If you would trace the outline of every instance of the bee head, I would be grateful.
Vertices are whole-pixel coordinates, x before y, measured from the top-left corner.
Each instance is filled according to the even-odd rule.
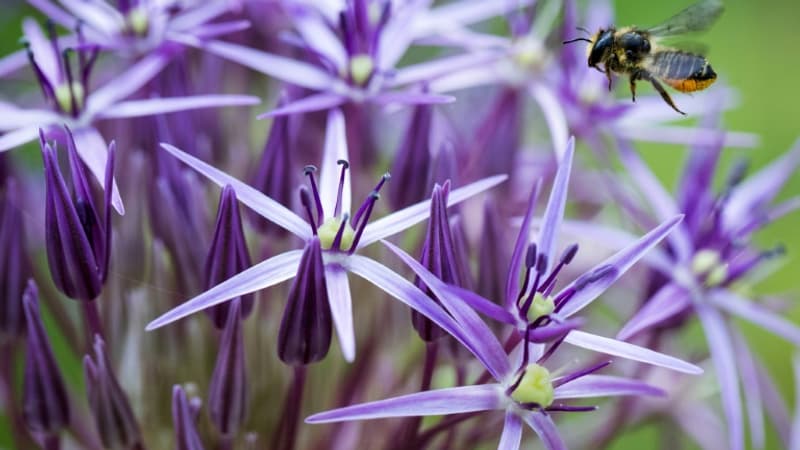
[[[614,34],[616,30],[613,27],[605,30],[601,29],[590,39],[590,44],[587,48],[588,66],[594,68],[607,59],[611,51],[614,38]]]

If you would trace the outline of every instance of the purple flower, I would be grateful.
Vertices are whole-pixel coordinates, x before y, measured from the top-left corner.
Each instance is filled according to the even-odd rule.
[[[111,364],[105,349],[105,344],[100,336],[95,335],[94,346],[94,357],[87,354],[84,358],[84,372],[89,406],[102,442],[106,448],[134,449],[143,448],[138,424],[127,398],[112,369]]]
[[[172,402],[172,410],[173,424],[175,432],[175,446],[176,450],[203,450],[204,448],[196,427],[197,416],[199,411],[200,405],[188,399],[185,392],[181,387],[177,385],[173,387]]]
[[[352,2],[338,1],[325,3],[292,1],[286,3],[286,8],[296,32],[288,40],[307,54],[314,63],[292,59],[235,44],[214,40],[210,41],[188,36],[180,37],[179,42],[195,46],[280,80],[316,91],[311,95],[273,110],[262,117],[330,109],[351,102],[371,101],[379,104],[398,103],[405,104],[438,103],[453,101],[451,97],[406,88],[423,81],[465,67],[488,62],[496,57],[492,52],[475,52],[413,65],[397,69],[396,65],[414,40],[437,32],[440,27],[460,25],[481,21],[503,13],[516,6],[506,2],[495,2],[488,8],[478,2],[459,2],[429,11],[427,2],[415,2],[404,4],[393,2],[358,0]]]
[[[246,418],[249,392],[246,372],[244,338],[242,328],[241,308],[239,299],[234,299],[230,306],[209,388],[208,400],[210,417],[215,427],[225,439],[233,439]]]
[[[433,108],[429,105],[418,105],[414,109],[399,146],[395,153],[391,172],[396,181],[393,186],[389,188],[389,201],[393,208],[398,209],[408,206],[424,199],[427,193],[427,181],[431,167],[430,135],[433,118]]]
[[[25,424],[34,435],[40,437],[43,443],[58,442],[60,431],[70,425],[70,406],[66,386],[59,370],[45,330],[42,322],[38,306],[38,291],[32,280],[28,284],[23,300],[27,327],[27,345],[23,387],[23,416]]]
[[[70,298],[87,301],[95,299],[100,293],[108,273],[111,245],[111,190],[106,190],[103,200],[103,217],[101,221],[83,164],[80,160],[71,131],[67,129],[68,156],[72,175],[72,188],[70,193],[59,167],[56,149],[46,143],[42,132],[40,141],[44,163],[46,192],[45,220],[47,251],[50,272],[56,287]],[[107,165],[105,171],[105,182],[110,183],[113,177],[115,144],[109,146]]]
[[[19,191],[16,181],[12,178],[8,178],[5,182],[5,188],[0,206],[0,262],[0,342],[9,342],[24,335],[25,329],[25,320],[22,299],[27,280],[30,276],[29,262],[25,253],[24,222],[19,202]]]
[[[251,96],[207,95],[122,101],[136,92],[163,69],[169,60],[169,53],[153,53],[143,58],[120,75],[113,78],[100,88],[90,90],[89,79],[97,53],[94,46],[84,43],[63,52],[53,29],[46,37],[35,21],[25,20],[24,27],[29,57],[50,109],[22,108],[0,101],[0,114],[10,119],[0,125],[0,151],[9,150],[37,138],[40,128],[53,133],[55,127],[65,124],[73,131],[79,154],[95,177],[102,182],[107,158],[105,141],[95,127],[95,121],[106,119],[117,119],[155,115],[201,108],[257,104],[259,100]],[[114,207],[122,214],[124,210],[118,190],[115,186],[112,199]]]
[[[348,151],[344,134],[345,124],[341,112],[333,110],[329,113],[320,183],[317,187],[313,166],[306,167],[310,188],[301,191],[301,198],[308,220],[304,219],[277,202],[238,180],[168,144],[162,144],[163,148],[219,185],[231,184],[240,201],[272,222],[308,242],[317,235],[322,249],[326,283],[333,321],[337,331],[345,359],[351,361],[355,354],[355,338],[353,326],[351,295],[347,272],[352,272],[366,279],[403,302],[417,302],[417,297],[409,299],[395,290],[398,285],[406,287],[407,281],[375,260],[358,255],[357,251],[384,238],[400,232],[426,219],[429,208],[429,201],[421,202],[372,222],[368,222],[380,190],[388,176],[384,176],[357,211],[351,216],[351,188],[347,160]],[[298,272],[303,251],[292,250],[272,257],[231,278],[163,315],[149,324],[147,329],[152,330],[199,311],[239,296],[271,286],[294,277]],[[495,176],[471,184],[451,192],[448,205],[456,204],[502,182],[505,176]],[[413,303],[411,308],[429,307]]]

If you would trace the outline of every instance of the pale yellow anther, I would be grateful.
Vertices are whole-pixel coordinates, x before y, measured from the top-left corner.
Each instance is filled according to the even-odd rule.
[[[354,82],[359,85],[364,85],[371,75],[374,69],[374,63],[371,57],[365,54],[361,54],[355,55],[350,59],[350,74]]]
[[[554,389],[550,372],[544,367],[534,363],[527,366],[521,381],[517,387],[511,394],[511,398],[520,403],[534,403],[544,408],[548,407],[553,403],[554,397]]]
[[[149,19],[146,11],[142,8],[134,8],[128,13],[127,18],[128,27],[133,34],[143,36],[147,34],[149,26]]]
[[[532,36],[527,36],[519,40],[516,46],[516,50],[514,57],[518,65],[527,68],[535,69],[541,67],[544,63],[546,59],[546,49],[540,40]]]
[[[728,266],[723,261],[718,251],[706,249],[697,252],[692,261],[691,267],[692,271],[696,276],[704,278],[704,284],[709,287],[714,287],[719,285],[726,280],[728,273]]]
[[[331,249],[341,224],[341,219],[337,218],[330,218],[323,223],[318,229],[317,233],[320,241],[321,248],[325,250]],[[348,222],[344,227],[344,228],[339,249],[346,251],[350,249],[354,240],[355,232]]]
[[[550,314],[554,311],[555,307],[554,301],[552,297],[544,295],[538,291],[534,296],[533,300],[527,314],[528,321],[532,322],[541,317]]]
[[[55,88],[55,98],[60,109],[69,115],[77,112],[73,110],[73,94],[75,98],[75,105],[79,111],[83,106],[83,101],[85,93],[82,84],[74,80],[71,85],[71,89],[69,84],[65,83],[60,85]]]

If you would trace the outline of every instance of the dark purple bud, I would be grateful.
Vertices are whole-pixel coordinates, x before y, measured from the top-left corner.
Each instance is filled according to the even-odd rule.
[[[244,340],[241,325],[240,300],[235,298],[230,304],[230,309],[225,326],[209,389],[208,402],[211,421],[222,435],[231,437],[235,435],[246,418],[248,399],[248,390],[246,372]]]
[[[478,293],[484,297],[500,303],[505,296],[505,280],[510,262],[509,241],[505,234],[506,229],[504,221],[496,207],[494,199],[490,199],[484,203],[483,220],[483,227],[480,240],[479,255]],[[529,258],[531,265],[535,260],[536,247],[534,243],[529,249],[530,258],[526,254],[526,265]]]
[[[111,231],[111,188],[114,165],[115,146],[113,141],[109,147],[105,178],[104,206],[104,218],[100,220],[83,164],[79,158],[71,132],[67,129],[67,146],[72,178],[72,194],[68,189],[59,167],[56,150],[45,142],[43,134],[39,134],[44,163],[46,191],[45,222],[47,254],[51,275],[56,286],[67,296],[74,299],[89,301],[97,297],[102,289],[108,271]]]
[[[431,198],[430,217],[420,260],[421,264],[446,283],[463,287],[465,280],[461,278],[465,269],[459,270],[459,265],[464,265],[467,261],[458,261],[451,231],[447,208],[447,199],[450,183],[446,182],[443,186],[436,185],[433,190]],[[444,331],[416,311],[412,311],[412,323],[421,338],[426,341],[433,341],[445,335]],[[417,278],[416,285],[431,295],[424,284]]]
[[[520,146],[522,123],[522,110],[523,102],[518,90],[513,88],[507,88],[502,90],[479,125],[473,142],[469,147],[469,158],[475,161],[477,171],[476,176],[480,177],[499,174],[506,174],[513,179],[513,174],[516,170],[516,156]]]
[[[453,185],[458,185],[459,175],[464,170],[460,170],[459,165],[458,157],[455,149],[451,142],[446,141],[441,144],[438,152],[433,155],[428,184],[428,190],[431,190],[435,184],[442,184],[449,179]]]
[[[269,197],[287,207],[291,207],[294,197],[294,191],[298,181],[293,168],[290,148],[292,144],[290,129],[290,121],[294,119],[290,116],[277,116],[273,121],[261,158],[260,164],[252,181],[252,186],[259,190]],[[283,236],[287,231],[253,212],[249,216],[252,224],[260,231],[266,233],[273,233]],[[279,103],[279,107],[284,105],[290,100],[285,93]]]
[[[6,182],[6,186],[0,206],[0,342],[6,342],[22,336],[25,330],[25,320],[22,299],[27,280],[30,275],[29,263],[25,254],[24,243],[24,222],[18,202],[19,194],[15,180],[9,178]]]
[[[431,105],[420,105],[415,107],[408,125],[402,138],[400,145],[395,153],[395,158],[391,170],[397,181],[389,191],[389,201],[392,208],[398,210],[423,200],[426,196],[428,187],[427,182],[431,166],[430,135],[433,112]]]
[[[58,368],[43,325],[38,307],[38,294],[36,286],[32,280],[28,284],[23,300],[27,327],[27,342],[26,359],[23,386],[23,416],[25,424],[31,432],[49,436],[56,435],[70,423],[70,409],[66,387]]]
[[[173,423],[176,441],[175,446],[175,450],[203,450],[204,448],[196,428],[196,410],[187,398],[186,394],[180,386],[176,385],[173,387],[172,408]]]
[[[139,427],[126,395],[119,384],[111,366],[111,362],[107,355],[104,342],[100,336],[95,335],[94,344],[94,356],[87,354],[84,358],[84,372],[88,402],[90,410],[94,418],[97,430],[104,447],[116,449],[134,449],[141,445],[141,437]]]
[[[213,240],[205,264],[205,288],[208,289],[252,266],[245,239],[235,191],[229,184],[222,189],[218,210],[215,230]],[[225,326],[231,303],[227,302],[209,309],[208,313],[217,329],[221,329]],[[241,296],[242,304],[240,309],[242,318],[246,318],[252,311],[254,299],[252,294]]]
[[[278,355],[283,362],[292,365],[304,365],[318,361],[326,356],[330,346],[332,335],[332,317],[329,303],[320,243],[319,239],[315,236],[308,241],[300,261],[298,271],[291,287],[279,330],[278,341]]]

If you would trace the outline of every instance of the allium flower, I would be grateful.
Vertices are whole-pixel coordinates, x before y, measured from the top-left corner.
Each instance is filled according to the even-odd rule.
[[[35,139],[41,128],[53,133],[53,127],[65,124],[73,131],[80,156],[97,179],[102,181],[107,158],[105,141],[94,126],[96,121],[104,119],[117,119],[155,115],[200,108],[257,104],[259,99],[249,96],[223,95],[207,95],[122,101],[136,92],[164,68],[169,60],[169,54],[154,53],[142,59],[120,75],[113,78],[100,88],[90,89],[89,80],[97,55],[97,47],[79,40],[77,47],[63,49],[52,28],[47,37],[35,21],[29,19],[24,22],[25,37],[28,47],[28,54],[49,109],[23,108],[0,101],[0,115],[7,118],[0,127],[0,151],[6,151]],[[112,200],[114,206],[120,213],[124,212],[117,188],[114,188]]]
[[[800,164],[800,143],[782,157],[748,179],[743,181],[743,172],[736,168],[720,194],[714,194],[712,183],[722,144],[720,139],[715,146],[699,145],[692,149],[677,195],[677,201],[662,187],[655,176],[624,141],[619,142],[622,159],[632,178],[646,197],[654,215],[661,220],[683,210],[687,218],[667,239],[668,251],[656,249],[645,259],[662,277],[650,287],[651,296],[618,334],[618,338],[626,340],[652,327],[668,328],[683,323],[683,319],[696,315],[703,327],[720,386],[731,448],[744,448],[743,414],[739,390],[740,382],[750,378],[735,359],[737,354],[749,351],[746,345],[737,345],[733,338],[737,329],[728,319],[729,314],[751,322],[800,346],[800,328],[783,318],[737,293],[735,283],[742,280],[760,264],[776,254],[775,250],[759,251],[747,244],[754,231],[800,207],[800,199],[795,197],[776,205],[770,205],[780,189]],[[570,230],[611,245],[626,245],[630,238],[624,232],[608,230],[597,224],[575,223],[569,225]],[[759,418],[761,408],[760,404],[747,409],[760,411],[751,415],[751,428],[756,439],[763,435]],[[744,393],[759,387],[746,381]],[[637,211],[631,217],[651,220]]]
[[[45,142],[44,134],[39,135],[44,163],[46,192],[45,220],[47,251],[50,272],[56,286],[68,297],[89,302],[99,296],[108,273],[111,247],[111,191],[106,189],[103,199],[103,217],[101,221],[83,164],[80,160],[71,131],[67,129],[67,148],[72,181],[72,190],[68,189],[58,164],[56,149]],[[113,177],[115,145],[113,141],[109,147],[107,164],[105,170],[105,182],[110,183]]]
[[[402,3],[379,0],[361,0],[351,1],[338,0],[330,2],[287,1],[286,8],[297,34],[290,39],[316,63],[296,60],[227,42],[185,36],[179,39],[183,43],[193,45],[288,83],[314,90],[314,94],[278,108],[264,115],[269,116],[330,109],[348,102],[372,101],[379,104],[396,103],[412,104],[450,102],[451,97],[406,88],[436,75],[489,61],[495,57],[492,53],[480,52],[464,54],[396,69],[396,65],[414,40],[446,27],[482,21],[515,7],[514,2],[493,2],[487,7],[480,2],[464,1],[429,10],[427,2]]]
[[[378,192],[389,177],[385,175],[351,218],[351,188],[348,167],[343,115],[337,109],[329,112],[321,176],[321,185],[317,186],[313,167],[306,167],[310,188],[301,190],[301,199],[307,216],[307,220],[242,182],[168,144],[162,144],[163,148],[219,185],[231,184],[240,201],[272,222],[304,240],[306,244],[313,239],[318,239],[322,250],[327,289],[332,317],[345,359],[351,361],[355,354],[355,338],[353,326],[351,297],[347,272],[354,272],[403,302],[416,302],[417,298],[400,298],[395,286],[405,286],[407,281],[376,261],[356,254],[358,250],[419,223],[427,217],[429,201],[421,202],[370,223],[369,218],[379,197]],[[287,280],[297,275],[303,252],[299,250],[292,250],[272,257],[235,276],[166,313],[149,324],[147,329],[152,330],[204,309]],[[496,185],[504,180],[505,176],[497,176],[473,183],[451,192],[448,205],[453,205]],[[429,306],[411,303],[413,309]]]

